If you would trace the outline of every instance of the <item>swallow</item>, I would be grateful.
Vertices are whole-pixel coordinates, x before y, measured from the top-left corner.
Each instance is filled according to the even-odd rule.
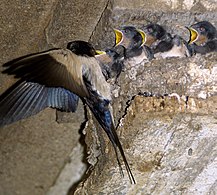
[[[154,54],[155,59],[156,58],[160,58],[179,57],[187,57],[192,56],[192,52],[191,48],[185,40],[181,37],[177,35],[173,36],[169,33],[160,25],[155,23],[152,23],[147,25],[142,28],[144,35],[145,39],[144,44],[151,48]]]
[[[105,76],[106,80],[114,78],[116,83],[119,76],[123,70],[124,65],[123,61],[124,57],[122,53],[118,53],[115,48],[111,48],[109,49],[104,50],[106,51],[101,51],[97,50],[97,54],[99,55],[95,55],[96,59],[99,61],[102,71],[103,75]]]
[[[144,38],[144,34],[139,30],[132,26],[125,26],[121,28],[119,29],[121,30],[115,29],[114,28],[115,34],[115,46],[113,47],[116,47],[120,45],[124,47],[125,48],[124,55],[125,59],[133,63],[138,64],[145,60],[149,60],[150,61],[154,57],[152,52],[150,48],[144,45],[143,46]]]
[[[209,22],[207,21],[202,21],[189,26],[191,27],[185,27],[189,30],[190,34],[189,43],[192,47],[195,53],[205,54],[211,52],[216,52],[217,50],[217,31],[215,27]]]
[[[0,96],[0,125],[5,125],[35,114],[46,107],[51,107],[63,110],[64,111],[73,111],[75,107],[74,104],[77,100],[77,96],[83,100],[90,109],[97,120],[108,136],[114,148],[122,176],[123,172],[118,155],[118,150],[119,150],[125,165],[131,183],[135,183],[135,180],[129,166],[117,134],[110,105],[111,99],[110,85],[106,81],[102,73],[99,63],[95,57],[96,51],[91,44],[83,41],[75,41],[68,43],[68,44],[66,49],[53,49],[23,57],[13,60],[3,65],[6,69],[2,72],[20,79],[17,83]]]

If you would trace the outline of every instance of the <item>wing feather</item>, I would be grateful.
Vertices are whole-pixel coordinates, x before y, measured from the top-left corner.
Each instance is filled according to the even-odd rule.
[[[77,107],[79,98],[78,96],[63,88],[52,88],[46,87],[37,83],[28,82],[24,81],[19,81],[10,88],[3,94],[0,97],[0,127],[17,121],[34,115],[46,108],[49,107],[60,109],[60,110],[69,112],[75,112]]]
[[[82,79],[82,65],[79,57],[67,49],[54,49],[40,53],[30,55],[19,58],[4,64],[4,67],[8,67],[2,72],[12,75],[15,75],[16,78],[21,78],[26,81],[35,82],[48,87],[61,87],[75,93],[80,96],[84,97],[88,96],[88,93]]]

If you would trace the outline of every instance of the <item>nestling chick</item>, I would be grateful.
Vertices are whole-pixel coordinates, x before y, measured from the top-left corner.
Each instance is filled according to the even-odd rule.
[[[133,26],[124,26],[119,30],[115,29],[115,33],[116,37],[115,47],[119,45],[123,46],[125,49],[124,58],[127,60],[132,64],[139,64],[143,61],[146,60],[151,61],[149,60],[153,59],[153,54],[151,50],[151,49],[146,46],[143,46],[144,39],[143,34]]]
[[[106,80],[114,78],[116,82],[118,78],[123,69],[124,65],[123,61],[124,59],[124,58],[123,54],[117,53],[116,49],[114,48],[110,48],[112,49],[108,49],[104,52],[96,51],[100,54],[95,56],[98,61],[100,62],[100,67],[101,65],[102,72],[106,79]]]
[[[195,53],[205,54],[211,52],[216,52],[217,50],[217,31],[216,29],[210,22],[206,21],[201,21],[186,28],[190,31],[189,45],[190,43]]]
[[[143,27],[142,29],[145,35],[145,40],[144,44],[148,46],[152,49],[155,58],[160,58],[179,57],[187,57],[192,56],[192,51],[185,40],[179,36],[177,35],[173,36],[164,29],[161,25],[153,23],[152,23]]]

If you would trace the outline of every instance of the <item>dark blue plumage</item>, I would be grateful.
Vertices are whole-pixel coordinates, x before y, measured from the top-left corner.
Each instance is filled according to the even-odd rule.
[[[48,106],[54,108],[56,108],[62,111],[69,112],[74,112],[76,111],[79,99],[79,97],[73,93],[68,90],[67,90],[63,88],[47,88],[48,92]]]
[[[75,112],[78,104],[79,97],[73,93],[65,89],[61,88],[52,88],[46,87],[37,83],[23,81],[19,81],[0,96],[0,126],[3,126],[34,115],[38,113],[48,107],[56,108],[62,111],[71,112]]]
[[[111,141],[115,151],[117,158],[118,166],[119,164],[121,174],[123,175],[123,170],[122,170],[120,161],[118,157],[117,145],[123,159],[127,170],[128,175],[132,183],[135,183],[135,180],[133,176],[130,168],[128,164],[122,147],[116,132],[116,128],[115,128],[112,116],[109,107],[109,103],[111,103],[107,100],[98,100],[95,102],[94,102],[89,99],[85,101],[87,102],[87,103],[92,112],[99,123],[103,128]]]

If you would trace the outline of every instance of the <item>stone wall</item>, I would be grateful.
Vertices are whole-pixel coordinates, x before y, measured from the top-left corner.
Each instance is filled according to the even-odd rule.
[[[49,194],[53,195],[66,194],[70,187],[69,194],[84,194],[190,194],[213,194],[217,191],[216,178],[217,161],[216,122],[216,80],[217,54],[209,54],[204,56],[198,55],[192,58],[178,59],[153,60],[152,62],[126,69],[120,76],[118,84],[113,86],[113,105],[115,120],[118,125],[117,130],[136,180],[137,185],[131,185],[125,172],[124,179],[120,176],[114,152],[106,136],[88,110],[86,114],[89,119],[84,129],[80,129],[81,123],[85,120],[82,102],[77,113],[67,114],[57,113],[59,123],[56,122],[56,112],[51,109],[47,109],[35,116],[0,129],[0,194]],[[1,64],[19,56],[40,51],[54,47],[64,47],[68,41],[76,39],[89,40],[99,49],[110,47],[114,44],[114,37],[113,28],[117,28],[122,25],[134,25],[138,28],[151,21],[161,23],[170,33],[177,33],[187,39],[187,34],[176,25],[189,25],[199,20],[208,20],[216,26],[217,8],[215,0],[203,1],[154,0],[150,1],[137,0],[133,1],[77,1],[56,0],[44,1],[13,1],[13,3],[3,0],[1,8],[0,40],[1,44]],[[85,171],[86,165],[81,162],[84,158],[82,154],[83,148],[79,143],[79,128],[85,135],[85,141],[87,145],[88,162],[93,166],[85,176],[85,182],[80,184],[76,190],[74,184]],[[0,92],[2,92],[15,81],[10,77],[0,73]],[[146,97],[138,94],[144,92],[151,92],[159,97]]]
[[[216,138],[216,86],[217,54],[213,53],[204,56],[198,55],[191,58],[181,59],[156,59],[147,63],[132,67],[126,67],[120,77],[117,85],[113,86],[113,104],[115,118],[118,125],[118,131],[137,183],[136,185],[130,184],[127,174],[122,178],[115,158],[114,151],[103,132],[103,137],[106,141],[104,145],[101,140],[93,144],[96,137],[89,133],[93,127],[94,121],[88,123],[89,127],[85,129],[87,133],[86,142],[91,152],[90,163],[94,165],[94,170],[90,177],[76,189],[75,194],[175,194],[214,194],[217,189],[216,180],[217,155],[216,150],[217,143]],[[102,17],[103,21],[99,23],[91,38],[92,42],[100,48],[105,48],[114,45],[114,37],[113,28],[117,28],[123,25],[133,25],[139,28],[150,22],[156,22],[162,25],[172,34],[176,33],[188,40],[189,34],[179,26],[187,26],[202,20],[208,20],[216,26],[217,6],[214,1],[113,1],[106,13],[109,17]],[[140,94],[146,92],[154,94],[157,97],[147,97]],[[94,157],[100,159],[95,166]],[[100,132],[95,131],[98,137],[102,136]],[[97,150],[102,144],[105,148]],[[101,152],[101,158],[98,157]]]

